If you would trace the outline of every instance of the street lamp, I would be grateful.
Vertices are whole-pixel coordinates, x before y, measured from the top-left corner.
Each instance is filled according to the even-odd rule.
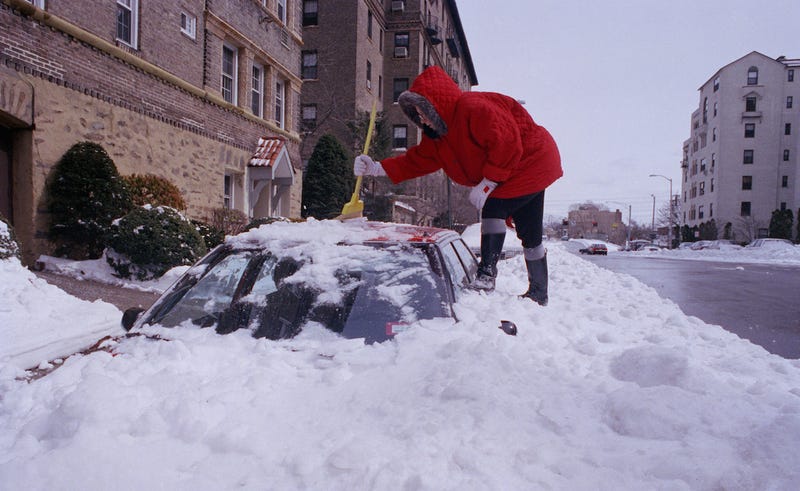
[[[669,195],[669,218],[668,241],[668,249],[672,249],[672,242],[673,220],[673,206],[672,183],[672,179],[665,176],[664,175],[650,174],[649,177],[660,177],[666,179],[669,183],[670,188]]]

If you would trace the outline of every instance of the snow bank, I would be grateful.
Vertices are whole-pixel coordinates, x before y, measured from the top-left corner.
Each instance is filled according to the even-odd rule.
[[[491,294],[467,293],[457,304],[458,320],[419,321],[391,342],[369,346],[309,328],[297,338],[278,342],[252,339],[245,331],[223,336],[199,328],[149,329],[168,339],[156,342],[141,336],[121,341],[112,352],[72,357],[48,376],[26,383],[0,369],[0,481],[9,489],[382,489],[614,489],[800,489],[800,362],[782,359],[719,328],[683,314],[679,308],[633,278],[602,269],[556,246],[548,245],[551,279],[550,305],[545,309],[514,296],[527,287],[522,257],[501,262],[497,291]],[[53,331],[73,316],[40,316],[33,325]],[[31,316],[41,306],[18,302],[4,315]],[[514,338],[497,329],[501,318],[515,321],[520,333]],[[20,287],[28,280],[21,271],[5,269],[2,275]],[[48,289],[44,298],[62,298]],[[107,308],[93,304],[93,313]]]
[[[5,363],[20,368],[28,368],[59,357],[68,355],[91,345],[105,335],[123,333],[120,326],[121,312],[112,305],[101,301],[87,302],[67,294],[58,288],[38,278],[20,264],[19,259],[0,260],[0,350],[0,370]]]

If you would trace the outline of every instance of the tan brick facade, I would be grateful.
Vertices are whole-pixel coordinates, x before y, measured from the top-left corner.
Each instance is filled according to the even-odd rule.
[[[300,0],[289,0],[286,24],[276,18],[274,0],[266,6],[255,0],[160,2],[138,2],[138,50],[115,40],[116,3],[98,0],[82,2],[47,2],[45,13],[20,0],[4,0],[0,5],[0,176],[5,182],[0,210],[9,215],[18,233],[26,262],[48,251],[45,185],[53,166],[72,144],[85,140],[97,142],[107,150],[121,174],[148,173],[164,176],[178,186],[188,204],[187,214],[194,218],[209,218],[212,210],[223,206],[223,180],[228,173],[237,189],[233,202],[235,208],[250,214],[258,197],[247,195],[253,188],[248,163],[260,137],[282,137],[296,171],[285,215],[299,217],[302,176],[297,127],[300,89],[299,60],[301,37],[299,24]],[[238,66],[238,98],[231,103],[222,100],[221,87],[222,43],[236,49]],[[251,107],[253,62],[263,67],[263,117],[254,116]],[[180,31],[181,12],[197,18],[195,39]],[[276,82],[286,89],[280,96],[285,108],[281,123],[275,121]]]

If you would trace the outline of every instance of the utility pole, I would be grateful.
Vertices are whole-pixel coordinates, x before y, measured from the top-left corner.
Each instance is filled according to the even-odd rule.
[[[654,239],[655,233],[654,219],[655,217],[655,206],[656,198],[654,194],[651,194],[653,200],[652,214],[651,231],[652,234]]]
[[[669,201],[670,209],[669,216],[668,245],[668,249],[672,249],[673,217],[673,204],[672,183],[672,179],[662,175],[650,174],[649,177],[661,177],[669,181]]]

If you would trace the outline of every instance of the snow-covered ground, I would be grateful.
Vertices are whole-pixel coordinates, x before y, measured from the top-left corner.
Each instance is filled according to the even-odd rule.
[[[550,304],[546,309],[515,297],[528,286],[521,256],[501,262],[497,291],[490,294],[470,293],[457,304],[458,320],[421,321],[389,342],[368,346],[321,331],[307,330],[291,341],[255,340],[241,330],[225,337],[201,328],[148,329],[166,339],[158,342],[141,336],[120,340],[110,352],[68,357],[49,376],[27,381],[8,342],[53,341],[69,332],[118,332],[119,311],[103,302],[84,303],[37,279],[14,260],[0,262],[0,466],[0,488],[33,490],[86,489],[442,489],[637,489],[800,489],[800,361],[782,359],[720,328],[683,314],[677,306],[630,276],[614,274],[568,252],[561,241],[547,242],[551,281]],[[501,319],[514,320],[520,333],[514,338],[497,329]]]

